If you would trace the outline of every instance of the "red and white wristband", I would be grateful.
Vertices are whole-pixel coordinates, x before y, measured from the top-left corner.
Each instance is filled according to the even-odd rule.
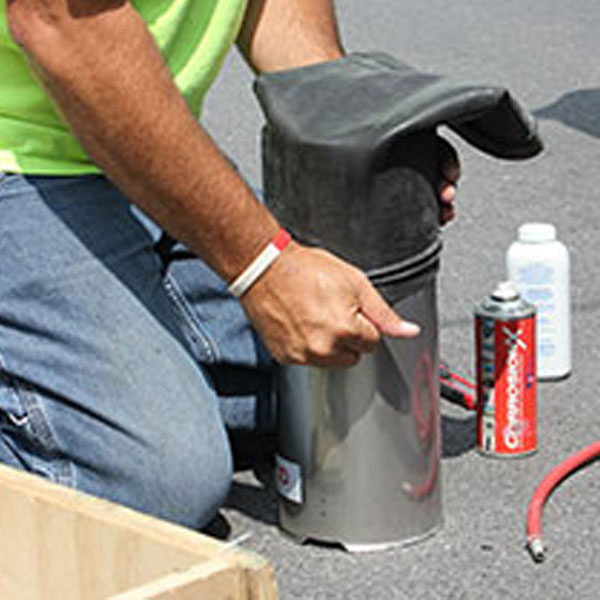
[[[264,249],[259,254],[252,262],[228,287],[229,292],[238,298],[242,296],[257,281],[273,262],[277,259],[280,254],[289,244],[291,240],[291,236],[285,229],[281,228],[278,233]]]

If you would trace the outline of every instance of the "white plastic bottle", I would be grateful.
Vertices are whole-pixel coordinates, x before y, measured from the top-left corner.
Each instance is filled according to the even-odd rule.
[[[556,227],[547,223],[526,223],[519,227],[518,240],[512,243],[506,254],[506,265],[508,276],[525,299],[537,307],[536,328],[536,358],[538,379],[558,379],[568,376],[571,371],[570,277],[570,263],[568,251],[564,244],[556,239]]]

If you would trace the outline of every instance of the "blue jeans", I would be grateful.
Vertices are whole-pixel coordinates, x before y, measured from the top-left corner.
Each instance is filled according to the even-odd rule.
[[[0,173],[0,461],[41,475],[52,480],[193,528],[206,524],[226,497],[232,476],[232,458],[223,416],[235,425],[254,427],[269,399],[272,361],[249,325],[239,303],[226,291],[226,285],[208,267],[177,244],[165,243],[161,230],[136,210],[105,177],[27,177]]]

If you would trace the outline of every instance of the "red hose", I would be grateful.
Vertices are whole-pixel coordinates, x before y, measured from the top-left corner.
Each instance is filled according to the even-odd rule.
[[[542,537],[542,513],[545,502],[556,486],[564,479],[581,466],[600,455],[600,440],[591,444],[562,462],[552,469],[542,480],[534,492],[528,508],[527,523],[527,545],[534,559],[539,563],[545,559],[545,548]]]

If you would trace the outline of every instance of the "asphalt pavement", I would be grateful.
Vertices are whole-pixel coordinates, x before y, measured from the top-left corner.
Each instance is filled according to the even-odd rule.
[[[448,132],[442,131],[459,149],[463,171],[459,191],[459,218],[445,232],[439,291],[441,356],[455,368],[473,377],[472,306],[505,277],[504,254],[521,223],[534,220],[553,222],[572,259],[573,373],[567,380],[539,385],[540,448],[536,456],[512,462],[481,457],[474,449],[474,415],[442,401],[442,478],[444,526],[434,537],[407,548],[355,555],[333,548],[298,545],[279,531],[276,520],[277,498],[265,464],[239,471],[224,516],[230,541],[243,537],[241,544],[266,556],[274,564],[282,599],[471,599],[594,600],[600,597],[600,464],[594,463],[564,482],[550,499],[544,514],[544,532],[548,547],[547,561],[535,565],[524,547],[525,509],[537,482],[557,462],[600,437],[600,366],[598,256],[600,237],[600,2],[591,0],[569,3],[558,0],[469,0],[413,2],[406,0],[337,0],[338,15],[348,51],[382,50],[424,71],[458,77],[465,82],[504,85],[536,116],[546,149],[538,158],[523,162],[500,161],[481,154]],[[237,57],[232,56],[207,102],[205,123],[215,138],[235,160],[250,181],[260,185],[259,131],[262,119],[251,89],[252,75]]]

